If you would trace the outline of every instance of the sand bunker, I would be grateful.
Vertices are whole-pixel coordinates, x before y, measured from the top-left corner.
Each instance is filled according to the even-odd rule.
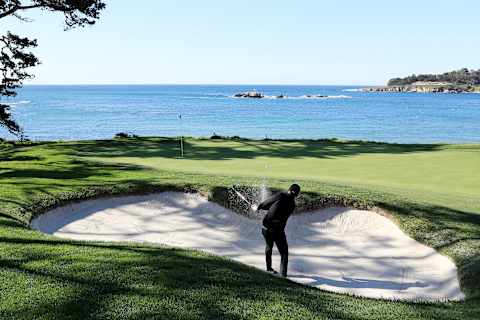
[[[430,248],[420,244],[407,236],[391,221],[375,213],[344,208],[332,208],[312,213],[291,216],[287,226],[287,237],[290,247],[289,280],[331,291],[375,298],[413,300],[460,300],[464,298],[459,286],[456,267],[450,260]],[[158,243],[185,248],[193,248],[228,257],[264,270],[264,243],[260,232],[261,222],[247,218],[208,201],[200,195],[166,192],[152,195],[93,200],[69,205],[49,212],[32,221],[32,227],[43,232],[64,238],[83,240],[118,241],[134,241]],[[275,248],[273,264],[276,269],[279,264],[278,253]]]

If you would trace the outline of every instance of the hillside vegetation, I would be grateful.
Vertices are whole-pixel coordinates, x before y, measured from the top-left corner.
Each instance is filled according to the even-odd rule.
[[[403,78],[394,78],[388,81],[388,86],[400,86],[411,85],[417,82],[437,82],[448,83],[454,85],[464,85],[475,86],[480,85],[480,70],[469,70],[467,67],[462,69],[448,72],[441,74],[425,74],[413,75]]]

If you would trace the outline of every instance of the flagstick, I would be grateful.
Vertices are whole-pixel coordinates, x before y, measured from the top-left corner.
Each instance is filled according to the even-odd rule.
[[[181,157],[183,158],[184,157],[184,153],[183,140],[183,136],[181,136]]]
[[[181,125],[181,134],[180,138],[181,154],[182,159],[184,156],[184,152],[183,135],[183,123],[182,116],[180,113],[179,117]]]

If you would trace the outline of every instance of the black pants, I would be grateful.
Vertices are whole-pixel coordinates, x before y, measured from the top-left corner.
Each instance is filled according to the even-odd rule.
[[[288,260],[288,245],[286,237],[284,230],[280,231],[276,231],[267,229],[262,227],[262,233],[265,239],[266,245],[265,249],[266,263],[267,270],[272,270],[272,253],[274,242],[281,256],[281,260],[280,271],[281,275],[285,277],[287,276]]]

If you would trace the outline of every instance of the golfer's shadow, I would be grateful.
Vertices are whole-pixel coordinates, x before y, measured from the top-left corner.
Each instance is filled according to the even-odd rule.
[[[400,291],[415,287],[419,288],[423,288],[428,286],[428,284],[419,281],[413,282],[398,282],[386,280],[364,279],[360,278],[342,277],[342,280],[335,280],[314,275],[310,276],[295,274],[293,274],[288,276],[289,279],[303,283],[311,286],[318,287],[322,285],[326,285],[331,287],[346,288],[354,288],[358,289],[362,288],[377,289],[391,290]],[[310,280],[312,281],[303,281],[298,279]]]

